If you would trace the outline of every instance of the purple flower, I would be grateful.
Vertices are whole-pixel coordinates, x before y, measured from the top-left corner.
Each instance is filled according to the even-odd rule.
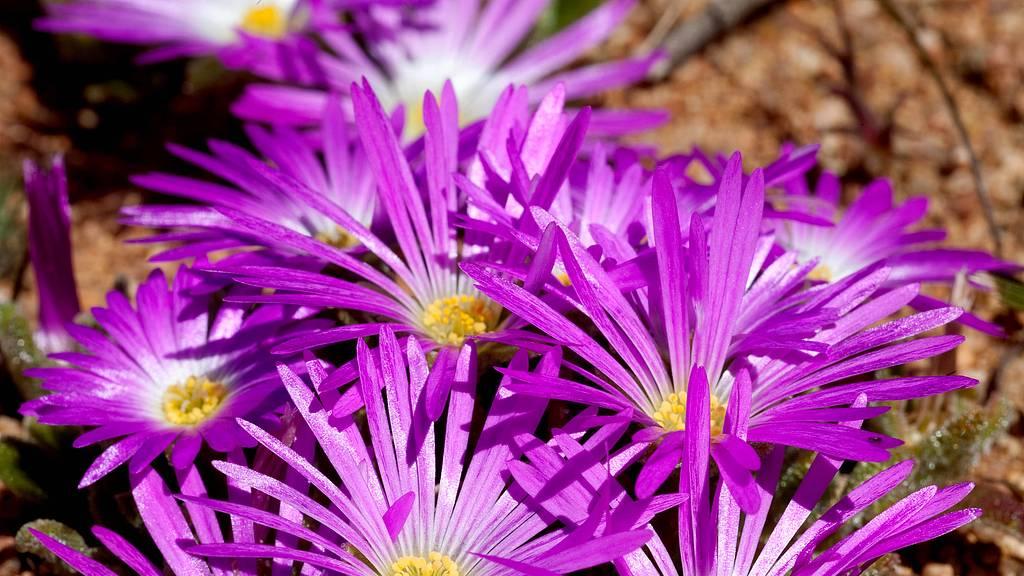
[[[227,567],[234,573],[254,576],[260,573],[255,560],[243,559],[207,561],[187,553],[182,544],[234,542],[240,544],[291,544],[293,540],[258,528],[248,521],[237,517],[226,531],[219,525],[214,511],[197,503],[208,498],[207,487],[193,462],[176,471],[178,495],[173,495],[157,470],[148,468],[130,474],[131,491],[141,520],[160,553],[160,565],[169,569],[174,574],[222,574]],[[93,526],[92,533],[114,556],[134,572],[143,576],[157,576],[163,572],[155,567],[145,555],[123,537],[101,526]],[[49,549],[74,568],[86,576],[114,576],[114,572],[93,559],[40,532],[32,530],[33,534]],[[236,484],[228,484],[227,491],[227,504],[266,507],[269,500],[263,495]],[[286,424],[280,438],[295,450],[311,455],[311,435],[307,429]],[[255,469],[270,472],[277,467],[267,453],[258,453],[249,463],[242,450],[234,450],[228,456],[229,461],[240,466],[251,466]],[[287,515],[291,512],[281,508],[278,513]],[[285,421],[295,421],[287,416]]]
[[[897,206],[894,202],[892,185],[888,180],[880,179],[869,184],[845,210],[840,208],[840,184],[836,175],[826,172],[818,180],[813,195],[809,192],[806,182],[801,174],[786,183],[782,201],[792,205],[792,209],[833,222],[835,226],[822,226],[800,221],[787,221],[777,224],[777,237],[780,244],[798,255],[800,262],[816,261],[817,265],[809,278],[828,282],[838,280],[878,262],[884,262],[891,270],[886,287],[933,282],[951,284],[959,273],[966,273],[968,277],[979,272],[1014,272],[1020,269],[1018,265],[997,259],[986,252],[938,247],[945,238],[945,231],[932,229],[910,230],[926,216],[928,204],[927,197],[914,197]],[[966,314],[961,322],[996,336],[1005,336],[1000,327]],[[911,304],[918,309],[931,309],[944,305],[941,301],[922,294]]]
[[[428,29],[431,25],[424,21],[425,7],[433,4],[436,0],[320,0],[314,11],[311,27],[322,32],[330,30],[356,32],[360,39],[368,43],[376,43],[384,41],[394,41],[406,29]],[[349,20],[339,17],[339,11],[344,11]]]
[[[39,308],[39,319],[36,339],[40,348],[48,353],[70,349],[72,342],[64,326],[74,320],[80,309],[73,269],[70,235],[70,209],[65,171],[62,156],[54,156],[49,170],[43,169],[30,160],[24,163],[25,191],[29,206],[28,234],[30,259],[35,277]]]
[[[361,430],[355,414],[332,419],[311,388],[287,368],[280,369],[284,384],[341,482],[337,485],[321,471],[322,465],[299,455],[252,423],[239,422],[260,444],[283,460],[298,476],[293,484],[226,462],[213,463],[232,482],[266,494],[319,523],[322,529],[315,533],[302,523],[253,509],[209,500],[191,500],[311,543],[309,549],[225,543],[198,545],[188,549],[195,555],[232,558],[247,557],[291,559],[346,574],[450,575],[465,574],[507,574],[522,570],[561,574],[601,564],[638,548],[652,536],[648,529],[634,529],[647,521],[646,506],[629,500],[616,509],[594,505],[585,521],[552,526],[556,519],[538,514],[506,480],[506,464],[520,455],[510,439],[532,437],[547,402],[510,394],[500,387],[477,440],[470,444],[471,423],[477,406],[474,355],[465,350],[466,363],[455,373],[447,418],[435,424],[424,417],[424,402],[433,377],[423,350],[412,337],[401,342],[384,326],[376,352],[360,341],[357,348],[361,392],[365,401],[365,431]],[[559,360],[556,354],[541,358],[536,372],[557,373]],[[307,367],[317,390],[326,376],[317,361]],[[528,369],[527,353],[521,351],[511,362],[520,370]],[[311,486],[326,497],[329,507],[306,496]]]
[[[597,144],[588,160],[581,168],[586,167],[586,174],[577,181],[570,180],[569,196],[572,207],[572,218],[568,223],[585,247],[600,246],[605,256],[624,261],[636,256],[636,248],[645,234],[642,225],[643,210],[650,188],[650,174],[643,168],[635,151],[625,148],[618,149],[610,157],[604,145]]]
[[[344,208],[350,217],[366,228],[372,226],[377,200],[376,184],[365,165],[366,159],[361,147],[350,135],[338,101],[332,99],[325,108],[321,139],[314,143],[292,129],[279,127],[270,130],[254,125],[247,126],[247,131],[260,156],[229,143],[215,140],[209,143],[211,155],[176,146],[169,147],[172,153],[220,178],[225,184],[162,173],[144,174],[132,180],[141,187],[195,201],[201,205],[144,205],[125,208],[122,214],[124,222],[132,225],[174,229],[170,233],[153,236],[146,241],[185,241],[184,245],[161,254],[158,259],[168,260],[207,255],[209,251],[256,245],[275,247],[268,237],[252,233],[220,213],[218,209],[237,211],[250,217],[272,222],[294,232],[346,250],[358,247],[357,241],[345,228],[326,216],[293,189],[300,185],[305,193]],[[269,175],[266,162],[272,162],[277,169]]]
[[[882,290],[919,283],[953,283],[958,274],[963,273],[977,288],[988,289],[990,283],[977,275],[984,272],[1011,273],[1020,270],[1020,265],[1000,260],[985,252],[941,247],[946,231],[934,229],[914,229],[926,215],[928,203],[926,197],[914,197],[898,205],[894,203],[892,184],[882,178],[869,184],[847,208],[841,208],[841,184],[834,174],[825,171],[818,179],[813,194],[809,188],[807,172],[815,167],[814,148],[785,149],[781,156],[765,170],[766,188],[778,189],[781,193],[769,194],[765,217],[773,222],[777,243],[797,256],[800,263],[817,262],[808,279],[825,282],[836,281],[881,263],[891,270]],[[706,186],[681,177],[681,196],[687,204],[705,209],[713,203],[713,191],[723,176],[725,159],[710,157],[696,149],[689,160],[698,162],[711,176],[715,183]],[[965,312],[957,322],[998,337],[1006,337],[1001,327]],[[947,306],[942,300],[919,293],[910,305],[919,310],[930,310]]]
[[[716,491],[708,475],[707,459],[699,460],[692,445],[688,445],[679,485],[702,486],[704,494],[714,494],[715,502],[700,498],[687,500],[679,512],[691,522],[680,521],[679,539],[685,573],[753,574],[770,575],[794,574],[809,575],[842,574],[859,571],[872,561],[889,552],[943,535],[971,521],[980,515],[980,509],[968,509],[939,515],[963,499],[974,486],[967,483],[940,489],[930,486],[909,495],[839,542],[821,550],[821,543],[848,521],[898,486],[912,470],[913,462],[906,461],[884,470],[855,488],[833,505],[793,541],[842,464],[842,459],[817,455],[769,536],[767,543],[756,555],[783,463],[785,448],[776,445],[764,460],[756,479],[756,489],[760,495],[757,509],[744,510],[725,485]],[[624,572],[628,574],[675,574],[662,556],[655,554],[656,570],[648,560],[645,568]],[[868,397],[861,393],[852,403],[850,410],[864,409]],[[852,419],[843,424],[851,430],[858,430],[863,422]],[[708,441],[706,433],[690,441],[698,445]],[[652,548],[661,547],[661,542],[652,541]],[[646,559],[634,554],[641,563]]]
[[[120,292],[108,293],[108,308],[96,308],[92,312],[101,330],[69,324],[69,331],[85,351],[57,353],[50,356],[70,365],[34,369],[27,374],[40,378],[51,393],[22,405],[21,413],[37,417],[43,424],[93,427],[74,441],[76,448],[118,438],[89,468],[79,485],[88,486],[128,460],[130,472],[140,472],[165,450],[172,447],[171,462],[179,470],[192,463],[204,441],[221,453],[248,442],[234,422],[235,417],[270,418],[283,399],[265,344],[292,315],[280,307],[262,307],[250,312],[238,305],[225,304],[211,313],[211,296],[191,292],[208,292],[196,274],[182,266],[169,289],[163,274],[157,270],[137,289],[136,310]]]
[[[668,157],[658,164],[668,170],[679,197],[680,209],[687,212],[698,211],[703,214],[713,208],[719,187],[729,158],[721,155],[711,156],[695,146],[690,153]],[[782,150],[777,159],[761,169],[767,199],[773,199],[774,190],[800,178],[816,166],[819,145],[809,145],[798,147],[787,145]],[[829,221],[802,211],[786,211],[787,206],[774,207],[771,202],[766,202],[763,213],[766,220],[794,220],[812,223],[822,226],[829,226]],[[743,173],[744,182],[751,176]]]
[[[245,284],[277,290],[271,294],[234,297],[239,302],[268,302],[344,310],[357,315],[356,323],[300,336],[279,345],[274,352],[290,353],[376,334],[384,323],[397,332],[411,332],[429,349],[438,349],[438,365],[454,367],[460,349],[469,339],[488,338],[505,328],[503,309],[479,293],[457,265],[462,261],[478,258],[497,258],[507,246],[489,238],[460,239],[452,221],[465,216],[456,185],[471,186],[459,172],[459,139],[457,102],[450,84],[445,85],[439,104],[430,93],[425,99],[427,129],[423,149],[421,178],[413,178],[414,169],[400,146],[392,126],[369,86],[352,88],[357,130],[378,190],[378,198],[398,250],[391,249],[386,241],[358,222],[340,206],[284,174],[261,165],[253,165],[294,197],[314,208],[343,229],[380,262],[380,266],[272,221],[234,209],[219,209],[236,226],[274,246],[317,258],[345,273],[335,274],[280,266],[248,265],[223,262],[211,268]],[[540,194],[559,190],[581,145],[588,117],[585,110],[571,123],[538,184]],[[438,388],[427,405],[433,418],[443,409],[446,393]],[[332,386],[343,384],[355,375],[351,365],[332,377]]]
[[[322,36],[331,50],[320,57],[329,90],[347,92],[350,85],[364,77],[375,87],[386,110],[403,107],[404,138],[409,142],[421,135],[426,127],[422,102],[424,91],[439,92],[446,81],[451,81],[460,102],[460,123],[467,124],[487,116],[508,85],[528,85],[533,95],[544,95],[559,83],[566,83],[570,100],[640,81],[660,56],[655,54],[639,58],[592,65],[564,72],[556,72],[608,37],[634,5],[633,0],[609,0],[563,31],[517,54],[516,50],[527,39],[548,2],[482,2],[478,0],[439,0],[418,12],[424,26],[403,28],[388,40],[360,46],[348,31],[323,31]],[[316,123],[327,93],[320,90],[267,85],[251,85],[233,110],[245,119],[279,123]],[[637,130],[661,119],[661,115],[639,114],[623,118],[620,112],[609,114],[609,127]]]
[[[600,245],[605,254],[624,261],[636,255],[636,247],[644,234],[641,222],[650,187],[649,175],[639,161],[642,151],[619,146],[609,155],[608,143],[595,142],[586,151],[586,142],[581,143],[587,158],[565,158],[567,150],[575,154],[576,146],[568,148],[563,143],[584,138],[582,131],[566,132],[572,124],[564,109],[566,88],[560,84],[542,99],[531,115],[525,88],[507,88],[482,127],[475,157],[470,162],[464,178],[460,175],[459,183],[468,195],[468,219],[458,223],[465,228],[486,236],[495,236],[536,249],[539,232],[527,207],[545,209],[576,232],[586,247]],[[568,168],[567,176],[557,180],[547,177],[543,186],[541,175]],[[565,279],[562,264],[556,264],[561,278]],[[520,263],[513,259],[504,263],[514,267]]]
[[[498,311],[478,297],[456,266],[460,248],[448,221],[448,209],[455,206],[455,191],[448,181],[456,163],[456,105],[450,89],[443,92],[440,107],[430,95],[428,106],[432,121],[427,143],[426,175],[428,203],[423,202],[411,168],[378,101],[368,88],[353,88],[357,128],[366,156],[365,160],[377,186],[380,201],[401,251],[401,256],[390,249],[382,239],[352,217],[341,205],[309,190],[306,186],[282,173],[265,169],[264,174],[350,235],[391,269],[399,282],[327,242],[298,233],[271,220],[225,208],[220,210],[235,224],[280,246],[317,257],[360,277],[360,284],[318,273],[260,267],[221,267],[244,282],[288,292],[264,299],[275,301],[337,307],[391,318],[402,329],[413,330],[436,346],[460,346],[465,338],[493,330]],[[353,325],[303,340],[304,345],[285,345],[285,349],[300,349],[376,333],[378,323],[371,323],[355,334]]]
[[[356,318],[353,323],[288,339],[273,350],[279,353],[292,353],[377,334],[382,323],[396,331],[412,333],[431,350],[437,349],[439,365],[453,370],[461,346],[472,339],[490,339],[508,328],[502,308],[478,292],[459,267],[459,262],[484,258],[504,260],[528,255],[521,249],[513,254],[514,244],[490,235],[459,236],[455,224],[466,219],[465,205],[458,191],[475,188],[460,167],[458,109],[450,83],[442,92],[440,104],[429,93],[425,98],[427,130],[422,151],[411,162],[399,144],[394,129],[368,85],[352,88],[357,127],[369,170],[377,184],[378,200],[390,230],[379,236],[358,222],[341,206],[280,171],[256,162],[250,166],[286,191],[286,195],[313,208],[354,238],[366,253],[350,253],[258,215],[227,208],[217,209],[230,221],[233,228],[278,249],[319,259],[325,270],[224,261],[207,268],[229,276],[243,284],[276,291],[272,294],[246,294],[230,297],[234,302],[259,303],[267,302],[343,310]],[[582,145],[589,115],[585,108],[568,124],[537,181],[533,195],[548,197],[560,190]],[[345,385],[356,375],[350,362],[332,375],[330,387]],[[447,391],[438,388],[430,394],[429,413],[435,418],[443,408]],[[358,398],[344,397],[350,409]],[[398,250],[391,249],[386,238],[393,238]]]
[[[317,80],[321,73],[315,57],[316,47],[310,40],[298,35],[305,27],[315,3],[304,0],[219,0],[215,2],[208,0],[74,0],[47,4],[49,14],[35,24],[39,29],[60,33],[83,33],[108,41],[156,47],[139,57],[145,63],[180,57],[189,57],[212,54],[217,56],[229,67],[246,69],[265,77],[308,84]]]
[[[840,208],[840,182],[834,174],[825,171],[818,180],[814,193],[810,194],[802,175],[787,182],[785,187],[787,194],[782,199],[794,208],[836,224],[832,227],[793,221],[778,226],[777,239],[782,246],[798,255],[802,262],[816,259],[818,264],[810,275],[812,279],[828,281],[838,280],[883,260],[893,269],[888,282],[896,284],[916,282],[951,282],[958,272],[1015,270],[1017,266],[999,260],[984,252],[977,251],[929,248],[945,238],[945,231],[932,229],[909,230],[926,216],[928,204],[926,196],[913,197],[899,205],[894,204],[892,184],[882,178],[869,184],[845,210]]]
[[[651,494],[678,465],[690,428],[684,416],[692,402],[704,406],[700,427],[713,431],[710,453],[745,511],[756,509],[758,497],[751,475],[759,466],[757,455],[746,442],[767,442],[817,451],[835,458],[884,462],[897,440],[844,426],[843,422],[879,415],[887,407],[839,408],[865,393],[871,402],[914,398],[972,385],[972,379],[954,376],[851,381],[855,377],[942,353],[958,345],[963,337],[946,335],[906,340],[951,321],[961,313],[957,308],[943,308],[873,326],[909,303],[918,292],[915,284],[871,298],[885,280],[889,270],[877,267],[830,285],[805,290],[805,278],[814,264],[798,266],[792,253],[772,258],[772,236],[762,234],[763,176],[758,170],[744,183],[738,154],[728,164],[718,192],[712,226],[706,235],[703,217],[693,212],[685,235],[681,226],[680,205],[665,170],[658,170],[653,181],[653,249],[620,266],[605,270],[567,227],[540,209],[532,214],[545,233],[521,287],[498,270],[472,261],[462,265],[484,294],[575,353],[586,362],[569,364],[587,384],[562,378],[510,373],[513,392],[559,399],[626,413],[645,429],[633,437],[639,443],[660,442],[636,482],[639,496]],[[555,281],[550,271],[557,252],[565,266],[570,285]],[[589,322],[581,327],[568,312],[581,312]],[[749,416],[749,430],[729,432]]]
[[[642,548],[614,561],[619,574],[633,576],[668,576],[699,574],[760,576],[803,575],[832,575],[858,573],[881,555],[949,533],[979,517],[981,510],[969,508],[950,512],[974,487],[969,482],[940,489],[932,485],[909,494],[843,538],[829,544],[823,544],[842,527],[898,487],[911,473],[913,461],[903,461],[887,468],[847,492],[810,523],[806,522],[819,504],[824,508],[827,489],[844,461],[817,454],[788,502],[774,502],[784,461],[785,447],[771,448],[755,478],[759,504],[752,510],[743,511],[727,484],[715,483],[706,446],[711,439],[707,426],[706,407],[687,406],[688,429],[698,431],[687,437],[678,490],[690,497],[678,504],[679,519],[670,536],[657,535]],[[533,445],[526,455],[531,462],[511,462],[512,476],[549,510],[573,519],[580,509],[625,491],[613,477],[637,461],[638,453],[634,445],[601,459],[599,445],[614,444],[625,428],[620,421],[600,424],[582,446],[578,435],[556,434],[555,446]],[[594,414],[585,412],[565,427],[575,429],[593,427]],[[678,538],[678,556],[670,555],[664,541],[668,538]],[[767,525],[772,508],[782,510],[772,526]],[[864,395],[853,401],[853,408],[865,406]],[[862,422],[853,420],[844,425],[857,430]]]

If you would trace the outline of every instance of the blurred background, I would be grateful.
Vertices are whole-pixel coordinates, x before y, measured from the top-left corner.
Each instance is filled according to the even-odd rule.
[[[658,146],[662,153],[686,152],[696,145],[710,152],[742,151],[749,168],[772,161],[781,145],[821,143],[820,164],[841,176],[850,194],[875,178],[891,178],[899,199],[922,194],[930,199],[929,223],[948,229],[950,245],[1000,251],[1005,259],[1024,262],[1024,0],[642,0],[624,28],[588,58],[601,59],[666,46],[673,64],[639,87],[608,94],[597,105],[666,108],[672,115],[666,126],[634,140]],[[74,260],[83,308],[101,304],[108,289],[131,290],[152,268],[145,260],[161,246],[125,243],[147,233],[118,225],[118,209],[150,199],[128,183],[128,175],[148,171],[185,169],[164,152],[165,141],[200,147],[210,137],[241,141],[241,127],[226,111],[249,77],[223,69],[212,59],[135,66],[139,49],[35,32],[30,24],[44,10],[37,0],[0,0],[0,363],[0,576],[52,569],[26,559],[34,553],[15,541],[16,530],[27,520],[50,517],[80,528],[102,519],[109,527],[130,527],[133,521],[122,505],[126,483],[117,473],[81,494],[73,489],[94,453],[68,450],[60,432],[28,425],[16,415],[21,398],[36,392],[19,371],[36,360],[25,318],[34,318],[33,280],[27,267],[20,171],[22,158],[65,153],[72,199]],[[921,484],[972,479],[978,486],[967,505],[983,507],[985,516],[963,531],[887,558],[872,569],[879,574],[1024,574],[1024,427],[1017,422],[1024,407],[1024,364],[1020,289],[1009,287],[994,293],[967,296],[977,315],[996,320],[1010,336],[1002,342],[968,330],[966,345],[922,370],[965,373],[983,382],[978,390],[937,402],[898,407],[881,425],[909,442],[899,455],[921,460],[913,482]],[[591,0],[554,1],[538,37],[564,26],[596,3]],[[872,470],[864,465],[845,476],[849,484]],[[999,238],[986,218],[982,197],[987,198]],[[58,457],[62,473],[51,473]]]

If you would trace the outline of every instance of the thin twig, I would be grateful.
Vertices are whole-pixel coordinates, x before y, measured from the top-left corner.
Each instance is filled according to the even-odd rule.
[[[893,107],[881,117],[869,105],[861,87],[857,53],[854,44],[854,36],[847,19],[840,0],[832,0],[831,4],[835,14],[839,43],[834,42],[821,30],[804,22],[795,16],[789,15],[791,25],[804,32],[816,41],[824,51],[834,59],[841,69],[841,79],[827,87],[829,91],[847,105],[856,122],[850,127],[834,127],[832,131],[858,136],[871,148],[883,150],[888,155],[892,156],[892,141],[896,126],[894,120],[895,111],[902,98],[898,98]]]
[[[995,219],[993,207],[987,193],[979,160],[952,92],[940,70],[919,40],[914,23],[892,0],[877,0],[881,6],[903,30],[908,39],[914,48],[919,60],[933,78],[939,89],[959,137],[968,154],[977,197],[982,208],[994,246],[996,256],[1002,257],[1003,251],[1001,234]]]
[[[727,31],[745,21],[756,12],[780,1],[781,0],[711,0],[704,10],[679,24],[665,39],[661,46],[668,56],[659,66],[652,70],[651,77],[655,80],[663,79],[674,69],[691,56],[701,51],[704,47]]]
[[[635,51],[637,55],[646,54],[653,50],[655,47],[661,45],[678,21],[684,9],[692,0],[673,0],[668,7],[659,17],[655,25],[638,46]]]

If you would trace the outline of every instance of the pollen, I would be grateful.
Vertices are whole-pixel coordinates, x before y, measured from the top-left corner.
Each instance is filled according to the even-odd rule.
[[[274,39],[281,38],[286,35],[288,22],[285,14],[280,8],[274,5],[259,6],[258,4],[247,12],[242,21],[240,27],[245,31],[251,34]]]
[[[206,420],[219,409],[228,393],[228,389],[222,384],[204,377],[190,376],[184,383],[171,385],[165,390],[162,400],[162,406],[165,417],[169,423],[180,426],[194,426]]]
[[[411,141],[423,135],[426,130],[423,107],[422,101],[413,101],[406,106],[405,133],[406,138]]]
[[[686,393],[672,393],[662,401],[659,407],[652,416],[653,420],[661,427],[669,432],[685,430]],[[722,433],[726,409],[726,405],[720,402],[716,396],[711,395],[710,401],[711,433],[714,436]]]
[[[405,121],[403,131],[403,139],[410,142],[424,135],[427,129],[425,121],[424,108],[422,98],[409,101],[405,104]],[[467,118],[460,108],[458,119],[460,126],[467,124],[472,118]],[[439,94],[436,90],[432,93]]]
[[[428,335],[441,345],[461,346],[465,338],[489,332],[495,324],[497,313],[495,305],[489,300],[471,295],[462,294],[454,296],[439,298],[426,307],[422,317],[423,326]]]
[[[571,280],[567,272],[564,269],[559,271],[554,272],[554,275],[561,285],[567,287],[572,284]]]
[[[318,232],[314,237],[317,241],[339,249],[348,249],[356,246],[359,242],[354,236],[341,227],[337,227],[332,230],[322,231]]]
[[[832,282],[833,275],[829,266],[823,263],[818,265],[807,275],[807,279],[814,281]]]
[[[411,556],[402,557],[393,563],[391,567],[391,576],[459,576],[460,572],[454,561],[450,558],[437,552],[430,552],[427,558]]]

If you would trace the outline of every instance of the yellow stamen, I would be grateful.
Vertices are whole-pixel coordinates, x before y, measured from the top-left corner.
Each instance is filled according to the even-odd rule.
[[[426,131],[423,103],[422,97],[405,103],[405,121],[403,129],[403,140],[410,142],[424,135]],[[460,108],[458,120],[461,127],[467,124],[474,118],[467,118]],[[431,91],[436,95],[440,93],[438,90]]]
[[[658,425],[667,431],[679,431],[685,429],[686,393],[672,393],[662,401],[657,411],[651,416]],[[711,395],[710,401],[711,433],[714,436],[722,433],[726,408],[726,404],[720,402],[716,396]]]
[[[461,294],[454,296],[440,298],[431,303],[424,311],[422,321],[425,331],[438,343],[442,345],[460,346],[467,337],[482,334],[492,330],[499,314],[496,305],[489,300],[470,295]]]
[[[228,389],[222,384],[204,377],[191,376],[182,384],[175,384],[170,386],[165,390],[162,401],[162,405],[165,417],[169,423],[181,426],[194,426],[206,420],[219,409],[228,393]]]
[[[571,280],[568,274],[564,270],[557,272],[554,274],[556,278],[562,285],[567,287],[571,285]]]
[[[816,266],[807,276],[807,279],[814,281],[819,281],[830,282],[833,277],[832,272],[829,266],[823,263]]]
[[[274,5],[257,6],[249,10],[242,20],[240,27],[245,31],[251,34],[276,39],[285,36],[288,24],[286,16],[280,8]]]
[[[391,576],[461,576],[458,568],[454,561],[449,557],[436,552],[430,552],[427,558],[411,556],[402,557],[393,563],[391,567]]]
[[[319,232],[315,235],[315,239],[323,243],[339,249],[348,249],[355,246],[360,242],[351,234],[339,226],[333,231],[323,231]]]
[[[406,106],[406,116],[404,130],[404,135],[407,140],[411,141],[423,135],[426,130],[422,100],[415,100]]]

